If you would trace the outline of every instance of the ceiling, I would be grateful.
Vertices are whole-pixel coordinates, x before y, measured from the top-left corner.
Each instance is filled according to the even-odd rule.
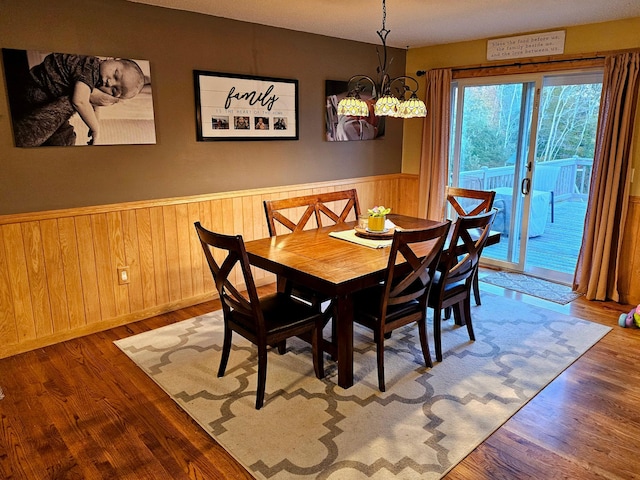
[[[569,26],[615,20],[640,16],[640,0],[387,0],[386,28],[391,32],[386,42],[390,47],[410,48],[547,30]],[[379,44],[380,40],[376,32],[382,25],[382,0],[136,0],[128,0],[133,2],[201,13],[231,19],[369,43]]]

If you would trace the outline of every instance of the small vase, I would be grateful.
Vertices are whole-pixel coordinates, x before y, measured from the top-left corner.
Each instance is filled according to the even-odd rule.
[[[386,218],[386,216],[370,216],[368,222],[368,227],[369,231],[376,232],[380,232],[384,231],[384,227]]]

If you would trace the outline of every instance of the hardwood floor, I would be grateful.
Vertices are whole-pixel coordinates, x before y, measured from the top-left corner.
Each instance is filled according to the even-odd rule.
[[[0,385],[6,397],[0,401],[0,479],[245,479],[253,478],[114,345],[115,340],[218,309],[218,300],[203,304],[85,337],[0,360]],[[608,302],[588,302],[580,298],[565,307],[482,283],[483,290],[517,299],[612,326],[613,330],[515,415],[448,474],[447,479],[545,479],[558,478],[581,479],[623,479],[640,478],[640,364],[640,331],[617,327],[617,316],[631,308]],[[272,287],[264,287],[260,293],[271,291]]]

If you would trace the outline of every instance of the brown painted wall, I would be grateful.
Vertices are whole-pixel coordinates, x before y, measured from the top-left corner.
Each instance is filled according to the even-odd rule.
[[[0,214],[20,213],[278,186],[401,172],[402,121],[388,120],[385,139],[362,142],[328,142],[324,140],[324,84],[327,79],[345,80],[355,73],[375,74],[377,63],[375,46],[133,3],[120,0],[0,0],[0,47],[96,55],[110,55],[150,60],[151,67],[157,141],[157,145],[15,148],[3,71],[0,92]],[[194,92],[192,75],[193,69],[298,79],[300,98],[299,141],[196,142]],[[394,74],[404,73],[405,52],[392,48]]]

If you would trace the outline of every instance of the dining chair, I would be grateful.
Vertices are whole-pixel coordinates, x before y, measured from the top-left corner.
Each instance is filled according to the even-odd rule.
[[[224,318],[224,337],[222,353],[217,377],[224,376],[231,348],[233,331],[256,345],[258,353],[258,373],[256,399],[256,409],[260,409],[264,403],[267,364],[267,347],[272,346],[281,346],[289,337],[310,334],[314,369],[317,378],[324,378],[322,342],[322,329],[325,322],[325,315],[308,305],[282,293],[271,294],[260,298],[258,296],[243,239],[241,235],[230,236],[209,231],[196,222],[195,227],[221,301]],[[237,266],[246,286],[246,293],[239,292],[228,277]]]
[[[454,187],[447,186],[445,190],[447,201],[455,212],[455,216],[468,216],[490,211],[493,207],[496,191],[477,190]],[[473,288],[474,298],[476,305],[481,305],[481,300],[478,275],[476,274],[473,280]]]
[[[276,225],[280,224],[287,229],[287,233],[300,231],[309,228],[319,228],[323,226],[341,223],[351,219],[357,220],[360,213],[360,209],[356,189],[332,192],[272,200],[264,200],[264,207],[270,236],[277,236]],[[278,291],[288,292],[318,307],[328,299],[308,289],[293,285],[285,279],[277,278]],[[333,205],[328,205],[333,201]]]
[[[360,213],[356,188],[342,191],[331,192],[273,200],[265,200],[264,205],[270,237],[277,235],[276,228],[277,223],[283,225],[288,231],[295,232],[308,228],[318,228],[344,222],[351,218],[356,221]],[[301,207],[305,207],[301,214],[298,209]],[[310,220],[315,219],[315,225]],[[353,211],[353,217],[349,216]]]
[[[427,301],[433,278],[452,222],[447,221],[426,229],[406,230],[395,230],[393,238],[384,281],[376,286],[359,292],[354,298],[354,321],[371,329],[376,343],[378,380],[380,391],[385,391],[384,356],[384,342],[393,330],[411,323],[417,323],[423,357],[427,368],[432,366],[426,331]],[[407,263],[398,262],[400,255]]]
[[[455,212],[457,216],[468,216],[490,211],[494,201],[495,195],[495,191],[489,190],[478,190],[462,188],[447,186],[445,192],[447,200]]]
[[[496,209],[472,216],[460,216],[453,225],[453,231],[448,246],[443,253],[429,295],[428,304],[433,310],[434,339],[437,361],[442,361],[441,322],[443,309],[452,308],[456,324],[462,325],[466,324],[470,339],[475,340],[471,316],[470,301],[473,280],[477,273],[480,257],[489,235],[491,227],[496,215]]]
[[[264,206],[269,233],[272,237],[277,235],[276,225],[282,225],[288,232],[297,232],[309,228],[318,228],[325,226],[342,223],[352,219],[357,221],[360,212],[360,208],[356,189],[346,190],[264,201]],[[309,303],[316,309],[321,310],[323,304],[333,299],[304,286],[294,284],[285,278],[277,276],[277,290]],[[332,338],[336,339],[336,326],[334,321],[332,325]],[[330,304],[325,311],[331,311],[332,304]]]

